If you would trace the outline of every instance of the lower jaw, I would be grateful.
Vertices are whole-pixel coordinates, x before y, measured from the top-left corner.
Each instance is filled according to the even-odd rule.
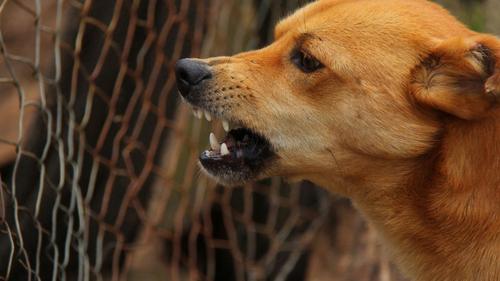
[[[244,184],[250,182],[259,180],[264,177],[265,173],[264,172],[267,168],[272,162],[272,160],[267,160],[265,164],[261,164],[257,167],[253,167],[245,165],[235,165],[227,166],[223,164],[221,165],[215,165],[204,160],[200,158],[200,165],[204,173],[218,182],[224,185],[231,186],[239,185]]]
[[[235,171],[231,169],[219,168],[215,168],[211,166],[205,165],[200,159],[200,166],[202,170],[207,176],[215,181],[220,184],[227,186],[233,186],[245,184],[252,181],[256,180],[258,178],[252,174],[247,170],[239,170]]]
[[[248,129],[242,128],[231,130],[220,145],[214,135],[210,136],[211,149],[202,153],[200,157],[200,163],[205,172],[210,176],[222,183],[233,185],[243,183],[257,179],[272,161],[275,156],[268,141],[259,135]]]

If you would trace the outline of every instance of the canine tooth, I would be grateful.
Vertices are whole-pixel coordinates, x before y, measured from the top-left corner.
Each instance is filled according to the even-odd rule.
[[[196,109],[195,112],[195,116],[199,119],[201,119],[203,115],[203,113],[201,109]]]
[[[218,151],[220,149],[220,145],[214,133],[211,133],[209,139],[211,148],[213,149],[211,150]]]
[[[226,144],[224,142],[221,146],[221,154],[222,156],[229,155],[230,153],[230,152]]]
[[[230,128],[229,123],[227,120],[223,120],[222,123],[223,127],[226,132],[229,132]]]
[[[212,121],[212,117],[210,113],[207,111],[204,112],[205,117],[209,122]]]

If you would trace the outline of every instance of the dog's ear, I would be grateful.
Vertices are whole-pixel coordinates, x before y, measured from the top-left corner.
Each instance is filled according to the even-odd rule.
[[[500,40],[492,36],[482,35],[465,38],[455,38],[440,42],[414,71],[410,88],[417,101],[423,104],[463,119],[469,120],[484,117],[494,108],[500,104]]]

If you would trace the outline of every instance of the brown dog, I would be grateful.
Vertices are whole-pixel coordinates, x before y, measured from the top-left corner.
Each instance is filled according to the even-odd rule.
[[[307,179],[332,191],[349,197],[374,225],[404,272],[413,280],[460,281],[500,281],[500,105],[500,40],[492,36],[476,33],[466,28],[441,7],[423,0],[320,0],[305,7],[277,25],[273,44],[263,49],[234,56],[197,60],[189,59],[178,61],[177,68],[179,89],[185,100],[193,106],[198,115],[214,116],[232,123],[241,128],[229,132],[222,145],[211,135],[212,149],[204,152],[200,159],[203,169],[218,181],[231,184],[272,176],[282,176],[294,179]]]

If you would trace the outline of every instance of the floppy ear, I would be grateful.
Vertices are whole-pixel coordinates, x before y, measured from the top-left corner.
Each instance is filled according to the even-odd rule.
[[[500,41],[496,37],[485,35],[481,35],[465,38],[453,38],[440,43],[433,49],[428,57],[415,69],[412,82],[410,86],[413,94],[417,101],[423,104],[450,114],[460,118],[469,120],[484,117],[494,108],[500,104]]]

